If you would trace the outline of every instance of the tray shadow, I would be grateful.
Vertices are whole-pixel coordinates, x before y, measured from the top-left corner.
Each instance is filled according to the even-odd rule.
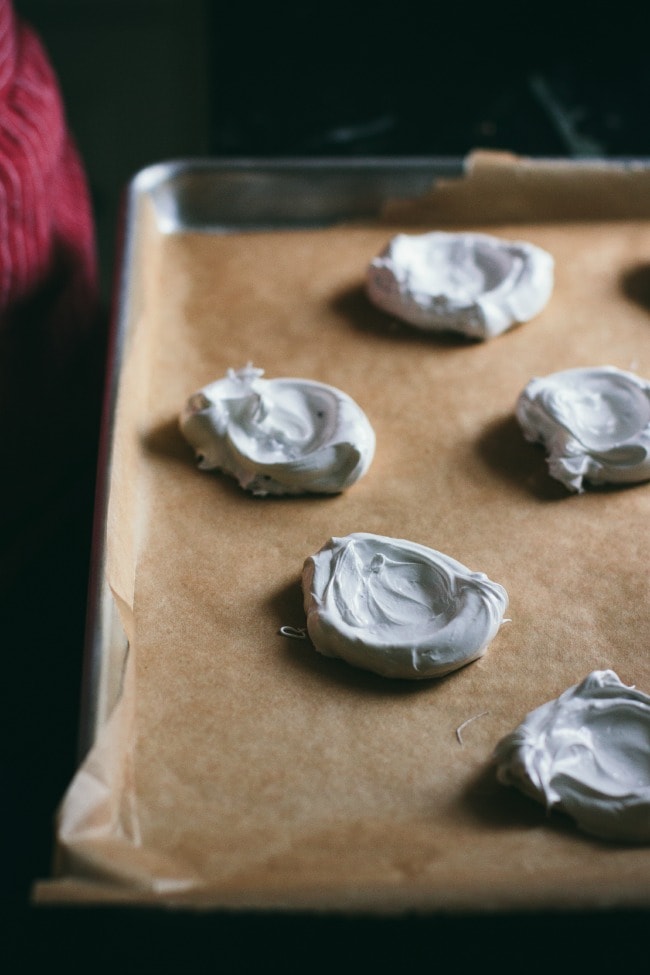
[[[141,436],[141,443],[145,451],[164,458],[205,478],[210,478],[224,490],[233,495],[247,497],[251,502],[269,505],[278,504],[290,504],[298,501],[317,501],[324,503],[335,500],[339,495],[327,493],[307,492],[295,495],[255,495],[241,487],[234,476],[218,469],[210,470],[202,470],[198,468],[192,449],[184,438],[175,419],[171,418],[144,432]]]
[[[269,606],[276,615],[278,639],[281,643],[281,651],[286,661],[308,679],[318,679],[326,686],[356,691],[366,696],[385,697],[408,697],[424,693],[435,694],[453,674],[437,678],[411,681],[387,678],[352,666],[341,659],[326,657],[317,651],[307,635],[302,591],[300,581],[296,581],[275,591],[269,599]],[[304,637],[292,637],[281,634],[282,627],[298,631],[305,630]]]
[[[532,444],[524,438],[514,414],[500,418],[486,428],[478,439],[477,448],[484,462],[505,480],[541,501],[550,502],[570,500],[579,496],[571,491],[550,475],[546,461],[545,448],[540,444]],[[605,495],[640,489],[647,481],[625,483],[585,484],[585,493]]]
[[[141,444],[146,451],[152,454],[165,457],[169,459],[183,463],[184,465],[193,463],[193,452],[181,434],[177,419],[170,419],[148,430],[141,435]]]
[[[626,297],[645,310],[650,311],[650,262],[644,262],[627,269],[622,273],[621,280],[621,289]]]
[[[332,301],[333,310],[352,327],[361,332],[397,342],[415,344],[425,347],[446,348],[450,349],[480,347],[481,343],[452,331],[425,331],[400,320],[376,307],[369,299],[363,285],[359,284],[340,292]]]
[[[495,766],[489,765],[476,774],[467,784],[459,799],[464,809],[478,825],[505,830],[516,829],[535,829],[548,824],[553,828],[557,828],[556,817],[549,816],[543,807],[514,788],[505,786],[497,781]],[[570,820],[558,816],[560,829],[570,832],[575,830]]]
[[[551,477],[548,471],[545,450],[541,445],[526,441],[515,416],[513,414],[500,418],[485,429],[476,444],[480,455],[485,463],[505,480],[543,501],[556,501],[568,498],[570,494],[562,484]]]
[[[561,836],[570,837],[572,842],[578,842],[590,847],[629,850],[632,844],[592,836],[580,830],[571,817],[558,810],[548,812],[543,806],[514,787],[504,785],[497,780],[495,766],[489,765],[476,774],[468,783],[460,798],[464,811],[470,815],[476,825],[501,830],[521,829],[536,830],[541,827]]]

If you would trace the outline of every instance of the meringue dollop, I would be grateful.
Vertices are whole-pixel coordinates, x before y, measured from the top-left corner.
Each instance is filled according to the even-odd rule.
[[[516,324],[527,321],[540,312],[549,300],[554,284],[554,259],[546,250],[527,242],[506,240],[480,233],[435,231],[422,234],[398,234],[391,239],[383,252],[370,262],[367,273],[367,292],[371,301],[381,309],[423,330],[450,330],[481,340],[497,336]]]
[[[650,479],[650,383],[634,374],[611,366],[569,369],[531,380],[520,394],[516,406],[516,416],[526,439],[532,442],[541,442],[547,450],[549,473],[572,491],[583,492],[585,482],[596,484],[615,484],[639,482]]]
[[[569,815],[584,832],[605,839],[644,843],[650,842],[650,696],[622,683],[613,670],[591,672],[581,683],[571,687],[557,698],[532,711],[516,729],[501,740],[495,751],[498,781],[514,787],[546,806],[547,810],[557,809]]]
[[[454,559],[431,548],[406,540],[359,532],[343,537],[332,537],[317,553],[304,560],[302,583],[308,634],[316,650],[325,656],[342,658],[352,665],[392,678],[420,679],[444,675],[482,656],[501,625],[508,598],[505,589],[479,572],[473,572]]]
[[[230,369],[225,377],[202,388],[189,399],[180,417],[180,429],[196,453],[199,468],[206,470],[218,469],[235,477],[243,488],[258,496],[340,492],[354,483],[367,471],[375,452],[375,433],[367,417],[352,398],[337,388],[311,380],[291,378],[263,379],[263,370],[250,366],[237,370]]]

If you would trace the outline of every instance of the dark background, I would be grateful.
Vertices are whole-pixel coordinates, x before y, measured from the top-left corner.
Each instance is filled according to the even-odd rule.
[[[461,157],[477,146],[545,156],[650,156],[648,27],[644,4],[560,2],[413,2],[409,0],[370,3],[258,2],[227,3],[220,0],[16,0],[15,6],[38,29],[60,80],[70,123],[85,161],[93,194],[105,282],[111,280],[117,208],[124,185],[140,168],[161,160],[206,155],[237,157],[359,155]]]
[[[650,157],[648,102],[650,75],[643,5],[593,4],[427,4],[231,4],[201,0],[17,0],[14,7],[38,30],[59,78],[69,121],[85,163],[93,198],[105,315],[110,318],[122,193],[129,179],[142,167],[163,160],[209,155],[254,158],[273,156],[419,156],[460,158],[476,147],[505,149],[529,155],[572,157]],[[446,967],[453,972],[600,972],[647,963],[648,912],[492,917],[413,917],[394,919],[208,914],[109,909],[35,909],[28,904],[31,882],[50,873],[53,813],[75,769],[94,482],[94,463],[85,465],[53,509],[44,501],[45,516],[37,547],[24,553],[12,577],[0,581],[5,660],[3,710],[7,717],[3,873],[4,971],[49,973],[102,972],[420,972]]]

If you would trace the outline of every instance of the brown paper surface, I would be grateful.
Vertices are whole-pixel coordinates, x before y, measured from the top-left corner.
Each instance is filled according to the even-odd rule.
[[[370,306],[363,292],[364,268],[398,228],[396,223],[228,236],[145,231],[147,264],[124,358],[111,486],[108,576],[126,619],[130,642],[123,693],[66,795],[59,818],[57,875],[37,887],[37,900],[356,910],[588,908],[650,904],[650,851],[590,839],[565,820],[495,781],[493,747],[531,710],[597,669],[613,668],[622,680],[650,692],[648,552],[649,485],[571,495],[548,475],[542,449],[524,442],[513,415],[515,399],[530,377],[573,366],[609,364],[650,376],[650,222],[640,219],[487,225],[482,230],[537,243],[556,257],[556,286],[548,307],[534,320],[482,345],[417,333]],[[309,643],[280,636],[281,625],[304,626],[300,577],[303,561],[331,536],[364,530],[405,538],[439,549],[507,587],[510,617],[482,659],[443,679],[413,683],[387,680],[318,655]],[[352,395],[368,414],[377,435],[377,455],[367,475],[340,497],[253,499],[226,476],[199,472],[177,428],[178,411],[194,390],[251,360],[270,376],[292,375],[331,383]]]

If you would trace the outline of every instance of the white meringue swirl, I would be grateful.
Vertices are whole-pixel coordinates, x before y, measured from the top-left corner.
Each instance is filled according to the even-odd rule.
[[[614,671],[605,670],[591,672],[581,683],[571,687],[558,697],[529,713],[521,724],[499,742],[495,751],[498,781],[513,786],[551,809],[558,809],[573,818],[580,829],[600,838],[641,843],[650,843],[650,696],[622,683]]]
[[[292,378],[262,379],[263,370],[249,367],[228,371],[226,377],[207,386],[190,398],[180,417],[180,430],[196,452],[200,469],[219,469],[235,477],[243,488],[258,496],[315,493],[337,493],[352,485],[366,472],[374,456],[375,435],[367,416],[350,397],[335,387],[309,380]]]
[[[638,482],[650,479],[650,383],[634,374],[611,366],[569,369],[531,380],[519,396],[516,406],[516,416],[526,439],[532,442],[541,442],[548,451],[549,473],[572,491],[583,492],[585,481],[594,484],[617,484]]]
[[[500,627],[508,601],[505,589],[482,573],[473,572],[452,558],[428,547],[410,541],[361,532],[329,540],[316,554],[307,558],[303,566],[302,582],[308,633],[316,650],[326,656],[339,657],[354,665],[388,677],[419,679],[440,676],[461,667],[482,655]]]
[[[527,321],[539,313],[549,300],[554,284],[554,258],[539,246],[521,241],[510,241],[479,233],[435,231],[423,234],[398,234],[391,239],[384,251],[370,263],[367,274],[367,293],[372,302],[385,311],[423,330],[450,330],[481,340],[497,336],[516,324]]]

